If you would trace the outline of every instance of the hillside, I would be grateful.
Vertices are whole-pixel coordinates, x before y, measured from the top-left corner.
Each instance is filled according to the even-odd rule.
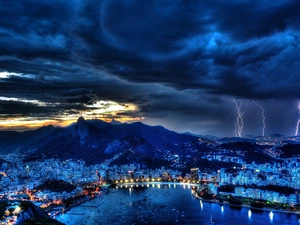
[[[134,162],[138,162],[149,166],[152,159],[161,159],[166,152],[174,150],[179,151],[185,151],[187,143],[196,141],[198,138],[190,135],[180,134],[168,130],[160,126],[150,126],[142,123],[122,124],[113,124],[95,120],[91,121],[87,121],[81,116],[76,123],[69,127],[67,132],[62,129],[57,129],[48,137],[47,142],[33,153],[29,154],[25,161],[28,161],[45,158],[74,159],[80,159],[84,160],[89,164],[102,162],[116,154],[126,154],[115,163],[123,161],[130,163]]]

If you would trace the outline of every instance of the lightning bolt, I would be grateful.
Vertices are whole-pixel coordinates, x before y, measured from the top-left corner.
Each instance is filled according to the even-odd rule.
[[[242,102],[240,99],[238,104],[234,98],[233,101],[235,103],[236,109],[237,117],[235,125],[235,136],[237,137],[241,137],[242,132],[243,128],[243,115],[245,111],[243,112],[241,111],[241,107],[243,103]]]
[[[295,136],[298,136],[299,127],[300,125],[300,120],[299,118],[296,126],[296,129]],[[298,104],[299,113],[300,115],[300,101]]]
[[[262,119],[263,124],[262,135],[264,138],[265,134],[265,129],[267,128],[265,120],[266,120],[265,115],[265,109],[255,101],[253,100],[252,102],[259,107],[262,111],[262,115],[263,121]],[[298,106],[300,107],[300,105]],[[300,110],[300,108],[298,109]]]
[[[298,136],[298,132],[300,123],[300,118],[297,123],[296,128],[295,136]]]
[[[233,114],[234,110],[232,110],[232,112],[228,115],[227,120],[228,122],[229,120],[229,119]]]

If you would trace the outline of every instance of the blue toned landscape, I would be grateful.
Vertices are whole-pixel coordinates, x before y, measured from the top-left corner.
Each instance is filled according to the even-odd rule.
[[[110,123],[98,120],[89,120],[79,117],[76,123],[66,127],[46,126],[33,131],[18,132],[14,131],[0,131],[1,161],[1,198],[0,211],[3,223],[22,224],[37,222],[45,224],[88,224],[90,220],[95,224],[139,224],[144,223],[171,224],[175,223],[184,224],[205,224],[211,217],[217,224],[238,224],[241,220],[245,224],[254,224],[261,220],[271,224],[282,223],[291,224],[298,223],[298,215],[300,211],[299,182],[299,136],[274,136],[246,138],[216,138],[177,133],[160,126],[150,126],[139,122],[130,124]]]
[[[284,213],[252,210],[248,208],[233,208],[228,205],[222,205],[215,203],[208,203],[195,198],[192,194],[193,190],[190,185],[178,184],[154,183],[156,184],[142,185],[148,188],[136,188],[136,184],[126,184],[120,186],[107,195],[97,198],[56,217],[56,219],[66,224],[118,224],[179,224],[202,225],[209,224],[211,214],[216,225],[226,225],[230,224],[235,225],[253,225],[262,224],[283,225],[292,225],[300,224],[300,220],[297,215]]]
[[[195,0],[0,0],[0,225],[68,225],[153,224],[270,225],[299,224],[300,200],[300,0]]]

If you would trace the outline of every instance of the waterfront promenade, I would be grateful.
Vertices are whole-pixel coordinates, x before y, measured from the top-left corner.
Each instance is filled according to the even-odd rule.
[[[68,225],[79,224],[116,224],[120,225],[133,224],[145,224],[146,222],[152,224],[206,224],[211,214],[217,221],[217,225],[222,225],[227,224],[223,221],[230,221],[230,224],[262,224],[259,222],[263,221],[267,224],[283,224],[279,221],[292,221],[288,224],[298,224],[297,216],[292,214],[274,213],[273,218],[270,217],[271,212],[266,211],[253,211],[251,216],[251,208],[243,207],[239,209],[231,208],[229,204],[220,205],[218,202],[206,202],[196,198],[192,195],[195,191],[192,185],[188,185],[181,183],[148,183],[138,184],[139,188],[133,183],[128,183],[110,191],[110,194],[95,198],[79,207],[72,208],[69,212],[59,215],[56,219]],[[86,213],[83,215],[72,215],[72,213]],[[84,205],[92,205],[98,207],[85,207]]]

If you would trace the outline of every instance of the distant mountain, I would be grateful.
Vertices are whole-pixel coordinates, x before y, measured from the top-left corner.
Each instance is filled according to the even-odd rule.
[[[110,123],[111,124],[116,125],[123,124],[121,122],[116,120],[113,118]]]
[[[66,127],[61,127],[45,126],[33,131],[18,132],[8,131],[0,131],[0,153],[6,153],[14,151],[19,151],[27,154],[25,161],[29,161],[46,158],[71,159],[80,159],[85,160],[87,164],[99,163],[108,160],[112,164],[121,164],[138,163],[143,167],[153,167],[161,165],[167,165],[172,162],[172,157],[176,155],[194,165],[196,161],[198,166],[204,162],[194,160],[201,159],[204,154],[209,155],[213,155],[220,150],[228,150],[233,156],[242,157],[246,162],[250,163],[254,161],[261,163],[271,162],[275,160],[264,152],[265,146],[257,145],[255,139],[234,137],[217,139],[216,137],[207,138],[206,136],[196,135],[189,133],[180,134],[169,130],[161,126],[151,126],[138,122],[128,124],[115,121],[107,122],[100,120],[86,120],[81,116],[76,122]],[[280,149],[285,157],[292,155],[297,155],[298,146],[288,146],[285,148]]]
[[[264,148],[264,146],[258,145],[254,143],[246,142],[227,142],[229,143],[224,143],[219,145],[219,148],[229,150],[231,150],[232,154],[243,155],[243,160],[250,164],[254,161],[259,164],[277,162],[278,160],[268,155],[263,152]],[[238,154],[236,153],[239,152]]]
[[[202,137],[204,136],[196,134],[189,132],[182,132],[181,134],[194,136],[197,137]]]
[[[0,149],[1,153],[6,153],[14,151],[40,147],[49,137],[49,136],[57,130],[59,130],[59,128],[54,127],[51,125],[47,126],[45,126],[38,129],[37,130],[20,132],[12,131],[1,131],[0,134]]]
[[[106,127],[106,129],[102,131],[111,137],[120,138],[128,136],[138,136],[142,138],[153,146],[157,148],[165,149],[169,147],[198,139],[195,137],[190,135],[180,134],[173,131],[168,130],[161,126],[152,126],[146,125],[140,122],[137,122],[129,124],[123,124],[115,126]]]
[[[7,153],[15,151],[26,152],[29,150],[35,150],[57,138],[72,134],[76,128],[77,123],[73,123],[68,126],[64,127],[55,127],[51,125],[47,126],[44,126],[40,128],[35,130],[19,132],[15,131],[0,131],[0,153]],[[111,126],[111,124],[100,120],[89,120],[89,124],[91,124],[96,127],[103,128],[107,126]]]
[[[280,157],[282,158],[299,157],[300,155],[300,144],[291,144],[289,143],[285,145],[280,147],[277,147],[277,151],[278,150],[281,152]]]
[[[89,120],[87,121],[81,116],[73,126],[66,128],[61,128],[54,131],[50,134],[48,140],[33,153],[28,156],[26,160],[33,160],[43,158],[54,158],[67,159],[71,158],[76,159],[82,159],[89,163],[98,163],[110,158],[116,154],[127,155],[125,160],[123,155],[123,161],[133,162],[138,161],[143,164],[150,159],[162,159],[164,154],[175,149],[178,152],[183,151],[187,148],[186,143],[197,141],[197,137],[180,134],[168,130],[161,126],[151,126],[138,122],[130,124],[120,124],[114,125],[103,121]]]
[[[219,137],[211,135],[204,135],[203,137],[210,140],[215,141],[216,141],[220,138]]]

